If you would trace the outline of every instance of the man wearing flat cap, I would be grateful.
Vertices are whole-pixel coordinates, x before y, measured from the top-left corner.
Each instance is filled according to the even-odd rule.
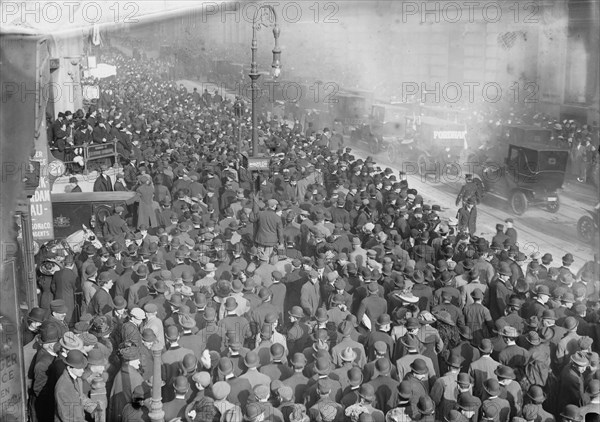
[[[125,321],[121,327],[121,335],[120,339],[124,342],[129,341],[138,346],[139,348],[142,344],[142,340],[141,336],[140,327],[146,317],[145,312],[141,309],[136,307],[132,309],[129,313],[129,318]]]

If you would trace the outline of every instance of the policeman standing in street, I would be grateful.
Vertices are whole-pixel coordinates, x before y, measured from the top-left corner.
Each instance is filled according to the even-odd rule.
[[[477,205],[481,202],[481,193],[479,188],[477,184],[473,180],[473,174],[466,174],[465,179],[466,183],[461,189],[455,201],[455,205],[458,206],[462,203],[466,203],[470,198],[474,198]]]

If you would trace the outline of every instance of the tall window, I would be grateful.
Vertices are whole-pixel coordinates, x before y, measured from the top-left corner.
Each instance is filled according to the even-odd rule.
[[[569,103],[584,104],[589,103],[596,93],[598,81],[598,56],[597,45],[598,37],[597,33],[598,29],[598,3],[593,0],[570,0],[569,5],[569,23],[567,47],[567,62],[565,90],[565,102]]]

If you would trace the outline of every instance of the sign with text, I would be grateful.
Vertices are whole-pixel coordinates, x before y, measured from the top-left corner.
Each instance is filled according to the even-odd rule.
[[[112,157],[115,155],[115,143],[110,143],[91,145],[87,147],[87,159],[92,160],[101,158]]]
[[[0,295],[0,421],[22,422],[27,420],[25,408],[25,385],[23,361],[23,350],[21,345],[19,321],[20,321],[19,307],[17,302],[16,273],[15,260],[2,262],[2,276],[0,290],[5,293]]]
[[[434,131],[434,139],[446,140],[449,139],[465,139],[466,137],[466,131]]]
[[[47,133],[45,120],[42,120],[40,127],[39,135],[35,141],[35,154],[31,161],[39,162],[40,167],[39,184],[32,196],[30,200],[30,210],[32,225],[33,237],[35,241],[43,242],[54,239],[52,208],[51,200],[50,196],[51,188],[48,169],[49,155],[48,145],[46,133]]]
[[[269,170],[270,158],[249,158],[248,161],[248,170],[255,171],[260,171]]]

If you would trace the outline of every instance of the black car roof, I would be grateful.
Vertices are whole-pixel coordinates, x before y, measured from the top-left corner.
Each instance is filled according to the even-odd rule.
[[[538,126],[533,125],[519,124],[507,124],[503,127],[509,128],[513,128],[525,130],[530,131],[545,131],[550,132],[550,130],[546,128]]]
[[[524,149],[528,149],[540,152],[547,151],[560,151],[569,152],[569,149],[567,148],[556,146],[548,145],[540,143],[528,143],[524,144],[510,143],[510,146],[517,148]]]

